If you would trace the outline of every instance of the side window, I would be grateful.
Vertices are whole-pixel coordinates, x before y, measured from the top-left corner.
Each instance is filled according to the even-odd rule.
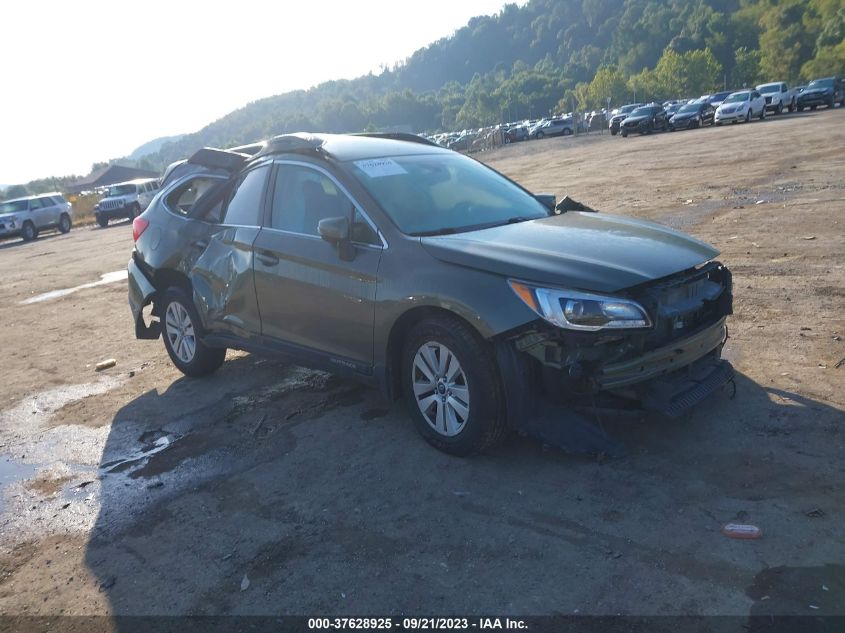
[[[224,223],[243,226],[259,226],[261,222],[263,190],[269,171],[269,166],[264,165],[247,172],[238,178],[232,191],[224,216]]]
[[[166,205],[172,211],[181,215],[187,215],[192,209],[197,200],[198,200],[213,188],[220,184],[222,180],[216,179],[199,177],[190,180],[182,184],[169,194],[166,199]]]
[[[52,205],[51,201],[47,198],[38,198],[31,200],[30,207],[33,210],[50,207]]]
[[[320,172],[304,166],[283,164],[278,167],[272,208],[271,227],[277,229],[308,235],[318,236],[318,228],[319,221],[326,218],[343,216],[350,217],[352,203],[336,186],[332,180]]]

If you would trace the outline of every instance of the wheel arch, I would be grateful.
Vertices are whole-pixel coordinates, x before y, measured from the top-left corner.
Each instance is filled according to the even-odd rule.
[[[424,320],[438,316],[445,316],[457,319],[469,326],[480,338],[489,344],[491,340],[479,329],[478,325],[457,312],[440,306],[425,305],[410,308],[398,317],[393,324],[389,333],[384,358],[384,371],[383,390],[389,399],[395,400],[401,397],[402,392],[401,377],[401,359],[404,342],[408,334],[413,327]]]

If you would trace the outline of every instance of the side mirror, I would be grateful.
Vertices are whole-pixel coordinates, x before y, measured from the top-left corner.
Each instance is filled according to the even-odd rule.
[[[538,201],[546,207],[552,212],[555,212],[555,208],[557,203],[556,196],[555,194],[543,194],[541,193],[534,196]]]
[[[340,259],[344,261],[350,261],[354,259],[355,253],[355,248],[350,239],[350,223],[347,217],[340,216],[321,219],[318,223],[318,232],[321,238],[336,245]]]
[[[332,243],[336,243],[348,239],[350,226],[348,218],[344,217],[331,217],[320,220],[318,224],[318,232],[321,238]]]

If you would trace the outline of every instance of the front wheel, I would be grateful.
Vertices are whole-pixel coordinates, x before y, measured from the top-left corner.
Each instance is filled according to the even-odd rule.
[[[759,118],[761,121],[765,119],[766,117],[766,109],[764,106],[761,110],[761,112]]]
[[[779,103],[776,109],[776,113],[777,115],[781,115],[783,112],[783,104],[781,103]]]
[[[469,325],[457,318],[445,315],[424,320],[413,327],[406,339],[402,355],[402,375],[404,396],[411,416],[420,434],[435,448],[454,455],[463,456],[478,453],[490,448],[502,439],[507,431],[504,399],[494,355],[486,343]]]
[[[544,133],[542,132],[537,132],[536,135],[536,139],[538,139],[539,140],[544,138]]]
[[[69,214],[62,214],[60,218],[58,228],[61,233],[68,233],[71,228],[71,220]]]
[[[164,292],[162,305],[164,344],[173,364],[185,375],[193,377],[201,377],[214,372],[224,363],[226,352],[226,348],[213,348],[204,344],[199,336],[200,320],[191,300],[183,290],[173,287]]]
[[[139,216],[140,216],[141,212],[142,212],[140,206],[136,203],[131,206],[130,211],[129,220],[133,220]]]
[[[109,223],[109,219],[107,217],[101,216],[96,217],[97,223],[101,228],[105,228],[107,227]]]
[[[628,135],[627,131],[623,131],[622,130],[621,135],[623,138],[627,138]]]
[[[751,118],[751,109],[749,108],[750,109],[746,112],[745,121],[746,123],[750,122]]]
[[[568,128],[565,128],[563,131],[563,136],[569,136],[573,134],[572,130]]]
[[[21,234],[23,241],[32,241],[36,239],[38,235],[38,231],[35,226],[33,222],[27,220],[22,227]]]

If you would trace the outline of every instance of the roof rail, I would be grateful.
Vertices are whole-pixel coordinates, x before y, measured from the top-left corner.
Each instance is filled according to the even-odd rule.
[[[268,140],[263,148],[255,154],[255,157],[284,152],[320,152],[325,141],[316,136],[305,133],[292,133],[275,136]]]
[[[403,141],[427,145],[431,146],[440,147],[435,143],[427,139],[417,135],[408,133],[396,132],[394,133],[362,133],[354,134],[354,136],[359,136]]]

